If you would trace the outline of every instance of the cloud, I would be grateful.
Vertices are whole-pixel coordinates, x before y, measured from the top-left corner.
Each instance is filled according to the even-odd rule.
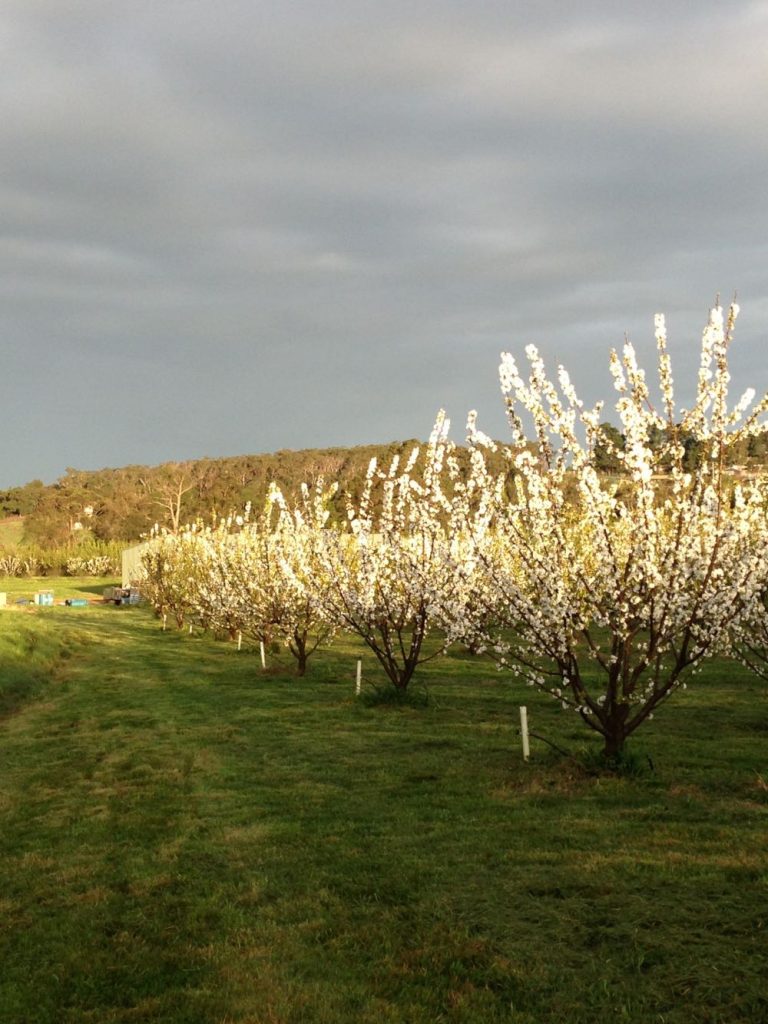
[[[304,3],[114,2],[7,0],[0,15],[3,81],[0,135],[5,171],[0,189],[0,314],[5,350],[0,400],[17,417],[35,394],[37,431],[22,451],[8,439],[0,450],[0,478],[52,477],[66,464],[88,465],[425,435],[435,409],[447,405],[456,423],[474,406],[502,431],[495,379],[498,351],[535,340],[550,360],[571,361],[574,378],[590,400],[606,388],[605,353],[627,330],[651,349],[653,312],[668,311],[672,346],[683,335],[682,364],[691,368],[707,304],[717,291],[739,288],[744,309],[743,377],[759,378],[767,299],[763,276],[768,220],[762,200],[768,141],[761,130],[768,21],[765,3],[616,5],[594,0],[567,8],[553,0],[524,8],[502,3]],[[130,411],[131,429],[103,435],[100,418],[115,400]],[[79,411],[65,414],[77,431],[61,431],[62,395]]]

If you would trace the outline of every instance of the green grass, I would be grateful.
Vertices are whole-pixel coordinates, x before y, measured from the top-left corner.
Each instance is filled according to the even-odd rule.
[[[0,549],[13,550],[19,547],[22,541],[24,530],[24,522],[23,517],[14,516],[3,519],[0,519]]]
[[[768,1021],[765,975],[768,922],[767,771],[768,704],[765,687],[728,662],[716,663],[637,735],[631,749],[640,773],[629,776],[601,776],[589,771],[590,737],[574,717],[459,650],[430,665],[412,685],[426,684],[429,698],[402,705],[354,700],[355,643],[347,640],[313,658],[306,680],[297,680],[285,655],[261,672],[257,655],[184,633],[162,633],[145,609],[93,607],[0,613],[0,682],[18,681],[0,724],[0,1013],[3,1023],[67,1024],[151,1021],[167,1024],[440,1022],[730,1024]],[[565,759],[534,739],[532,763],[520,762],[516,706],[527,703],[532,728],[575,755]],[[35,680],[18,683],[32,646],[37,663]],[[371,660],[362,653],[367,680],[383,684]]]
[[[99,601],[102,597],[104,589],[120,585],[120,581],[112,578],[86,577],[0,577],[0,592],[6,592],[8,605],[12,606],[21,600],[32,601],[36,592],[42,590],[53,590],[55,602],[60,602],[70,598],[85,598],[91,601]],[[71,614],[76,614],[74,608]]]

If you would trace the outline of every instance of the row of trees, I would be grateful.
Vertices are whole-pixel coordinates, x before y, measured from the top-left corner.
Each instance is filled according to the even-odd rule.
[[[0,517],[24,517],[25,544],[52,548],[84,539],[108,542],[133,541],[148,532],[156,521],[174,530],[181,522],[210,517],[212,510],[226,511],[250,502],[259,507],[274,483],[287,495],[298,495],[302,481],[313,485],[318,479],[338,479],[342,490],[331,499],[332,519],[344,518],[344,494],[359,498],[364,486],[367,465],[373,456],[380,465],[388,465],[395,455],[405,458],[416,441],[405,441],[388,444],[194,460],[169,463],[155,467],[137,466],[89,471],[70,469],[56,482],[47,486],[39,481],[0,491]],[[627,440],[619,426],[602,421],[593,454],[596,470],[619,478],[626,472],[621,456]],[[750,435],[727,447],[726,465],[761,471],[768,462],[768,435]],[[677,439],[684,447],[684,466],[693,471],[705,456],[701,441],[678,426]],[[670,438],[666,427],[650,426],[647,444],[654,452],[667,449]],[[504,458],[488,451],[486,457],[493,472],[504,472]],[[460,461],[470,459],[468,450],[460,448],[455,452]],[[666,473],[670,467],[658,459],[659,471]]]
[[[408,451],[414,442],[403,441],[388,445],[294,451],[173,462],[153,467],[140,465],[90,471],[69,468],[59,480],[49,486],[37,481],[0,492],[0,516],[24,516],[25,543],[49,546],[64,544],[77,536],[76,523],[91,537],[105,541],[133,541],[148,533],[155,521],[173,529],[181,523],[201,517],[208,519],[213,510],[225,511],[251,502],[259,507],[274,482],[287,493],[299,493],[300,483],[324,478],[340,480],[346,491],[360,494],[369,460],[374,456],[384,463],[401,450]],[[337,513],[344,512],[339,501]]]
[[[398,456],[383,473],[372,459],[360,498],[348,500],[346,527],[333,523],[329,509],[337,486],[325,490],[321,480],[313,489],[304,486],[298,501],[290,504],[275,485],[258,514],[247,506],[243,516],[230,516],[212,525],[196,522],[178,533],[159,531],[144,559],[146,578],[142,588],[164,620],[171,614],[179,627],[192,620],[217,635],[233,639],[239,635],[255,641],[284,643],[296,657],[299,675],[304,673],[309,655],[342,628],[358,633],[370,648],[394,686],[405,690],[419,664],[440,652],[425,653],[423,643],[431,626],[446,624],[441,612],[446,596],[459,586],[458,559],[452,558],[449,523],[438,512],[446,507],[442,496],[440,465],[448,443],[436,435],[427,447],[419,480],[412,476],[420,450],[414,449],[403,471],[398,473]]]
[[[683,428],[681,424],[676,424],[673,433],[666,427],[651,426],[647,440],[648,446],[653,450],[664,451],[672,439],[683,446],[683,466],[688,471],[695,471],[707,456],[707,448],[697,436]],[[763,472],[768,462],[768,434],[743,436],[730,445],[725,453],[725,465],[737,471],[748,470],[755,472]],[[624,474],[624,465],[621,455],[626,445],[626,437],[618,428],[609,422],[602,422],[599,429],[600,433],[595,443],[595,468],[604,473],[619,475]],[[659,469],[665,473],[671,468],[671,463],[659,460]]]
[[[734,304],[726,315],[715,306],[703,335],[695,404],[687,411],[676,410],[664,319],[656,317],[660,405],[657,410],[631,344],[610,358],[620,432],[616,438],[601,427],[602,405],[585,409],[563,368],[552,382],[536,349],[528,347],[529,373],[524,379],[511,355],[503,355],[500,376],[513,438],[501,447],[477,429],[474,413],[469,417],[469,459],[448,440],[448,423],[441,413],[425,451],[414,450],[404,466],[396,456],[384,470],[372,460],[361,495],[348,498],[344,525],[329,522],[329,493],[320,484],[291,503],[273,486],[263,512],[158,536],[147,560],[147,588],[160,614],[173,611],[180,623],[189,615],[216,632],[282,640],[293,649],[302,672],[309,648],[341,629],[353,630],[368,644],[394,685],[405,689],[425,654],[424,639],[432,630],[438,652],[457,640],[491,654],[500,665],[572,710],[603,739],[606,756],[616,756],[635,730],[713,654],[734,654],[759,671],[764,663],[768,550],[766,482],[759,478],[739,484],[727,471],[734,449],[764,435],[765,399],[748,413],[754,394],[748,391],[731,409],[728,404],[728,351],[738,310]],[[622,467],[618,483],[599,470],[606,455]],[[691,459],[691,438],[700,455]]]

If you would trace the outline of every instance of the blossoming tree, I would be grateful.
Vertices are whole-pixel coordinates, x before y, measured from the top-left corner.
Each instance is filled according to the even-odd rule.
[[[190,597],[190,579],[198,563],[195,550],[197,539],[191,534],[175,534],[155,528],[148,548],[142,558],[142,577],[141,588],[143,593],[161,619],[165,630],[168,614],[172,614],[179,629],[184,625],[185,617],[192,609]]]
[[[240,633],[260,641],[268,639],[268,629],[263,603],[254,599],[253,589],[258,590],[258,582],[254,579],[259,567],[250,538],[239,529],[243,526],[243,518],[230,516],[209,527],[196,524],[180,535],[191,532],[196,542],[194,571],[188,575],[188,600],[200,625],[217,635],[235,639]]]
[[[195,522],[177,532],[159,531],[144,559],[144,588],[160,614],[174,613],[180,627],[186,615],[215,634],[233,639],[239,635],[266,643],[277,640],[285,645],[296,659],[298,675],[304,675],[310,655],[322,643],[331,639],[336,627],[325,616],[318,601],[320,582],[314,578],[312,588],[307,587],[309,534],[321,526],[318,522],[293,523],[280,493],[273,489],[262,512],[253,515],[249,506],[242,515],[231,515],[210,525]]]
[[[324,597],[330,583],[328,578],[316,573],[312,555],[316,536],[326,528],[328,519],[327,498],[320,484],[312,499],[307,488],[303,489],[303,508],[291,511],[278,487],[273,484],[268,497],[270,528],[264,532],[262,542],[262,563],[268,570],[264,576],[268,588],[271,625],[295,659],[299,676],[305,675],[308,659],[318,647],[331,642],[337,630],[337,624],[326,612]]]
[[[328,618],[340,627],[358,634],[374,654],[394,688],[405,691],[418,666],[442,653],[447,645],[444,635],[428,648],[423,645],[430,629],[441,625],[459,582],[455,549],[450,529],[451,505],[443,490],[443,467],[452,447],[447,438],[448,421],[441,415],[423,454],[415,447],[401,472],[397,456],[385,472],[372,459],[360,501],[348,506],[348,531],[326,529],[314,531],[313,578],[324,581],[319,597]]]
[[[725,466],[727,449],[746,435],[764,430],[760,417],[768,405],[765,399],[747,416],[754,394],[748,391],[732,410],[728,406],[728,350],[738,309],[734,304],[725,318],[721,307],[714,307],[703,335],[696,399],[690,410],[676,411],[664,318],[656,317],[661,413],[652,406],[646,378],[629,343],[610,360],[624,445],[614,445],[599,424],[601,406],[585,409],[563,368],[558,373],[559,389],[550,379],[534,346],[527,347],[530,375],[524,381],[511,354],[504,354],[499,372],[513,439],[503,452],[514,479],[514,496],[504,495],[507,474],[490,473],[482,449],[496,446],[477,429],[474,414],[469,415],[469,436],[474,449],[469,475],[456,481],[456,503],[473,539],[473,554],[464,564],[463,577],[470,599],[465,615],[454,615],[453,634],[477,641],[478,633],[500,662],[580,715],[586,724],[602,736],[606,757],[619,756],[626,741],[692,673],[703,659],[729,646],[729,631],[755,605],[768,577],[768,532],[765,528],[766,492],[761,481],[740,485],[729,479]],[[607,446],[624,471],[619,485],[597,471],[594,459],[597,445],[603,458]],[[681,434],[699,440],[705,456],[691,473],[684,468]],[[525,434],[525,416],[533,422],[533,444]],[[648,443],[651,431],[664,442]]]

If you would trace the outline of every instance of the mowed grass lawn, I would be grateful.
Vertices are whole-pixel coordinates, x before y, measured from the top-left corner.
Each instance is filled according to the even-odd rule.
[[[768,699],[765,685],[728,662],[715,663],[659,713],[634,742],[638,774],[620,777],[591,774],[585,757],[565,758],[535,739],[531,764],[520,761],[516,707],[526,701],[533,729],[571,752],[595,743],[573,716],[495,672],[491,664],[458,651],[423,670],[430,699],[422,706],[370,706],[354,698],[355,643],[347,639],[313,658],[307,679],[296,680],[285,654],[262,673],[257,655],[187,633],[163,632],[143,608],[90,608],[0,612],[0,1020],[5,1024],[72,1024],[151,1021],[166,1024],[434,1022],[753,1024],[768,1020]],[[102,584],[53,581],[57,594]],[[382,682],[366,656],[365,680]]]

